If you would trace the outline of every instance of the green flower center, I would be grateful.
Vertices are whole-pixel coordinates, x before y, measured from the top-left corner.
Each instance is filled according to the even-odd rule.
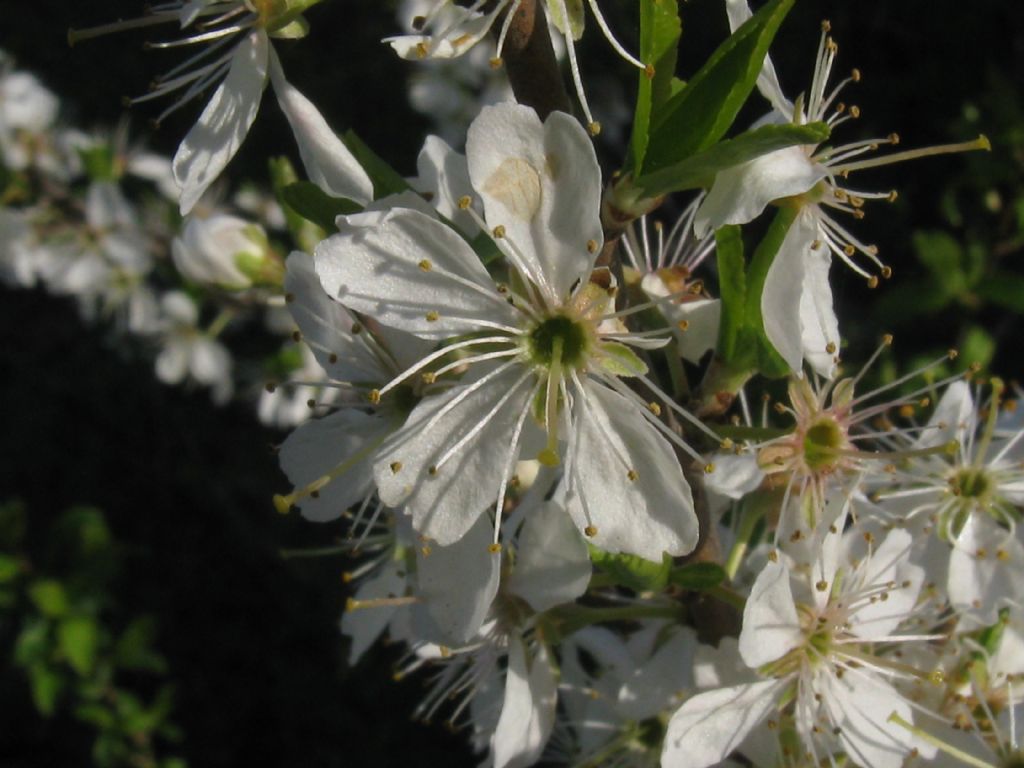
[[[831,468],[836,462],[837,452],[843,448],[846,442],[843,432],[837,423],[831,419],[822,419],[808,428],[805,434],[803,443],[804,459],[808,467],[813,471],[819,471]]]
[[[528,344],[530,359],[537,365],[549,368],[555,363],[570,368],[580,368],[587,358],[589,343],[587,330],[583,324],[565,315],[555,315],[542,321],[535,326],[528,336]]]
[[[982,469],[966,468],[956,473],[950,480],[951,493],[964,499],[979,500],[984,499],[991,489],[992,483],[986,472]]]

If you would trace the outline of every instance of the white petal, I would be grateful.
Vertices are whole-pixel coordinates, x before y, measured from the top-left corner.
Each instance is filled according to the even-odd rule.
[[[155,369],[158,379],[166,384],[175,384],[183,380],[187,376],[189,352],[188,346],[183,342],[175,340],[167,344],[158,355],[155,362]]]
[[[738,748],[751,730],[757,726],[775,706],[777,696],[788,681],[784,678],[779,680],[768,680],[705,692],[689,698],[672,717],[668,725],[661,757],[661,768],[705,768],[716,764]]]
[[[744,609],[742,629],[739,640],[739,652],[746,664],[755,669],[781,657],[804,642],[804,638],[791,589],[789,569],[781,563],[769,562],[757,577]]]
[[[585,592],[592,572],[587,545],[562,505],[549,500],[527,513],[518,541],[515,567],[507,583],[508,589],[522,598],[538,613],[563,603],[571,601]]]
[[[955,439],[962,444],[965,438],[964,427],[971,423],[974,406],[969,384],[961,379],[948,384],[925,428],[915,442],[915,447],[926,448],[941,445]]]
[[[802,371],[803,333],[799,313],[793,309],[799,307],[802,297],[806,256],[817,236],[817,227],[813,216],[803,212],[794,221],[771,265],[767,274],[761,299],[761,308],[766,336],[785,361],[797,372]]]
[[[296,502],[304,518],[316,521],[327,521],[339,518],[345,510],[364,499],[373,489],[372,465],[376,447],[390,431],[389,419],[353,409],[343,409],[324,417],[304,423],[294,430],[280,447],[279,458],[281,468],[295,487],[301,489],[335,471],[340,465],[346,465],[344,472],[319,489],[316,496],[302,495]]]
[[[178,148],[173,160],[174,177],[181,190],[180,206],[182,215],[189,213],[209,186],[215,181],[239,148],[255,118],[266,82],[269,42],[264,31],[252,31],[236,49],[226,78],[219,86],[204,109],[199,119]]]
[[[1013,534],[1002,528],[984,513],[972,513],[954,543],[949,562],[948,594],[951,603],[958,610],[978,617],[983,624],[991,625],[997,620],[999,608],[1024,596],[1024,589],[1019,574],[1024,561],[1024,548]]]
[[[462,646],[476,635],[485,619],[498,589],[501,555],[488,550],[492,540],[492,526],[486,516],[480,516],[476,522],[459,541],[449,546],[431,546],[424,556],[422,547],[417,550],[417,585],[416,594],[420,601],[414,606],[413,615],[417,636],[427,641],[452,646]]]
[[[308,254],[297,251],[288,256],[284,286],[286,294],[292,297],[287,306],[304,339],[318,362],[333,380],[348,382],[366,382],[381,385],[389,381],[396,372],[386,370],[379,359],[357,335],[352,334],[353,320],[351,314],[326,294],[314,269],[313,260]]]
[[[670,444],[647,422],[638,405],[604,386],[584,380],[585,392],[576,392],[573,419],[577,449],[572,461],[572,494],[568,500],[568,509],[580,531],[592,525],[598,529],[590,541],[604,551],[629,553],[660,563],[664,552],[676,556],[691,552],[697,543],[698,527],[690,490]],[[629,479],[630,469],[638,475],[634,481]]]
[[[340,624],[342,633],[350,637],[351,641],[348,660],[350,665],[355,665],[363,654],[378,638],[398,608],[394,606],[376,606],[344,612]],[[352,597],[358,601],[384,599],[403,596],[406,590],[406,576],[403,563],[390,558],[381,567],[380,571],[365,580]]]
[[[534,282],[546,289],[550,299],[564,300],[575,282],[588,274],[604,238],[600,221],[601,177],[592,143],[579,122],[565,113],[553,112],[542,125],[532,108],[508,103],[484,108],[468,130],[467,157],[473,187],[483,198],[487,225],[505,227],[507,240],[521,253]]]
[[[856,670],[848,670],[842,679],[823,674],[820,679],[826,684],[821,692],[839,727],[839,738],[845,750],[855,764],[875,768],[900,768],[908,754],[916,748],[925,760],[936,753],[935,747],[918,740],[906,730],[888,721],[890,714],[896,712],[908,722],[913,722],[913,713],[909,705],[898,692],[878,676]]]
[[[757,82],[758,90],[787,121],[792,120],[794,107],[783,94],[775,69],[769,55],[766,55]],[[734,32],[753,15],[746,0],[726,0],[726,8],[729,21],[730,31]]]
[[[516,324],[520,316],[498,294],[494,283],[468,244],[448,226],[420,212],[407,209],[396,209],[384,212],[370,212],[338,218],[340,233],[320,243],[314,252],[316,270],[327,293],[353,310],[369,314],[381,322],[426,338],[439,339],[477,330],[493,322]],[[465,281],[478,286],[478,290],[466,286]]]
[[[525,768],[532,765],[539,759],[553,727],[557,697],[557,682],[546,647],[541,643],[533,660],[527,659],[522,640],[516,635],[509,640],[509,656],[504,698],[500,717],[492,739],[492,755],[495,768]]]
[[[713,454],[711,462],[716,469],[705,477],[705,486],[708,491],[733,499],[739,499],[759,487],[766,476],[758,465],[755,453],[749,452],[737,455],[732,453]]]
[[[192,344],[189,365],[190,372],[197,381],[205,385],[212,385],[230,378],[231,356],[226,347],[216,341],[203,337],[198,337]]]
[[[641,665],[633,669],[632,673],[619,690],[617,698],[618,707],[622,715],[637,722],[658,715],[680,693],[693,687],[693,657],[698,644],[695,631],[687,626],[677,631]]]
[[[515,425],[528,404],[533,382],[516,383],[520,373],[514,368],[474,390],[472,384],[460,385],[439,396],[430,397],[420,402],[409,416],[407,423],[382,446],[374,471],[380,497],[389,507],[404,503],[417,532],[444,545],[452,544],[463,536],[485,509],[496,501],[499,485],[506,473]],[[504,403],[483,427],[455,454],[431,474],[430,468],[435,466],[447,450],[479,426],[481,422],[504,398]],[[457,398],[459,404],[448,408]]]
[[[270,75],[278,102],[292,128],[306,172],[311,181],[329,194],[345,198],[364,204],[373,199],[373,185],[370,178],[351,152],[329,126],[323,116],[307,98],[286,80],[276,53],[270,49]]]
[[[850,632],[858,637],[880,641],[894,632],[900,624],[913,612],[924,578],[924,570],[909,561],[914,538],[906,530],[892,530],[873,552],[868,562],[864,564],[863,585],[883,585],[895,582],[895,587],[888,592],[886,600],[867,603],[850,617]]]
[[[440,137],[431,135],[427,137],[417,160],[417,171],[418,177],[413,184],[417,190],[432,195],[431,201],[438,212],[468,234],[474,234],[477,229],[473,219],[468,212],[459,209],[458,202],[461,197],[472,194],[472,190],[466,157],[456,152]]]
[[[795,146],[774,151],[754,159],[719,172],[695,216],[694,233],[699,239],[726,224],[742,224],[752,221],[773,201],[807,192],[827,175],[827,170],[811,160],[803,147]]]
[[[823,245],[817,249],[810,249],[805,252],[805,270],[799,308],[803,354],[810,366],[821,376],[831,379],[836,374],[836,361],[838,356],[839,336],[838,322],[833,307],[833,297],[828,277],[831,260],[830,250]],[[830,344],[834,345],[832,352],[827,351]]]

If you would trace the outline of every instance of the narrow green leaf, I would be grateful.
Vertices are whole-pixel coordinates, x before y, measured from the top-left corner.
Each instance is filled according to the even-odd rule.
[[[672,564],[671,558],[666,555],[660,564],[635,555],[607,553],[590,545],[590,554],[593,564],[610,576],[617,584],[636,591],[662,590],[667,584]]]
[[[374,188],[374,199],[378,199],[391,194],[396,194],[409,190],[409,186],[405,179],[356,135],[353,131],[349,130],[340,138],[372,180]]]
[[[742,235],[739,226],[732,225],[723,227],[716,231],[716,256],[719,278],[719,289],[721,300],[721,312],[716,356],[731,364],[737,357],[737,345],[746,317],[747,290]]]
[[[282,191],[282,198],[289,207],[304,218],[312,222],[327,232],[337,232],[335,221],[336,216],[347,215],[363,210],[362,206],[348,199],[330,196],[313,183],[306,181],[297,181],[286,186]]]
[[[725,579],[727,574],[720,564],[708,562],[699,562],[685,565],[672,570],[669,576],[670,583],[684,589],[696,591],[708,590],[721,584]]]
[[[725,135],[754,87],[770,44],[795,0],[772,0],[721,44],[687,86],[667,103],[651,126],[650,137],[641,171],[648,174],[679,162],[714,145]]]
[[[654,67],[654,76],[649,78],[646,72],[639,72],[639,86],[633,126],[630,161],[627,170],[641,167],[648,140],[651,117],[671,97],[681,28],[677,0],[640,0],[640,28],[639,57],[641,61]]]
[[[44,663],[32,665],[29,669],[29,678],[32,697],[37,709],[43,716],[48,717],[54,714],[58,698],[64,686],[64,682],[58,672]]]
[[[798,145],[815,145],[827,140],[830,133],[827,124],[820,122],[803,125],[790,124],[782,125],[766,125],[740,135],[735,138],[722,141],[688,158],[636,179],[635,185],[641,189],[646,196],[654,197],[672,192],[710,186],[718,172],[780,149]]]
[[[58,645],[70,665],[80,676],[84,677],[90,674],[94,665],[99,644],[99,629],[94,618],[90,616],[71,616],[64,619],[58,624],[57,631]]]

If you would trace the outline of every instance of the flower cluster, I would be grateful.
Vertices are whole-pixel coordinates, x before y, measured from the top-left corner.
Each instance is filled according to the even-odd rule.
[[[343,527],[352,590],[341,625],[353,664],[383,635],[405,648],[396,677],[425,673],[430,687],[416,714],[459,727],[496,768],[547,762],[582,766],[847,765],[886,768],[952,759],[971,765],[1018,765],[1016,683],[1024,670],[1024,545],[1016,525],[1024,503],[1024,431],[1005,382],[954,366],[955,351],[914,371],[882,375],[873,364],[893,348],[889,335],[859,372],[849,376],[829,277],[833,256],[874,285],[893,272],[836,214],[863,220],[865,201],[897,197],[850,186],[850,172],[925,156],[988,148],[986,139],[864,159],[897,135],[829,144],[827,136],[860,113],[837,98],[861,73],[829,85],[839,48],[824,23],[809,90],[793,102],[785,96],[766,50],[791,2],[772,0],[754,14],[744,0],[724,0],[732,35],[687,83],[674,77],[677,3],[641,1],[641,60],[617,43],[595,0],[407,3],[408,32],[383,40],[403,58],[432,60],[431,78],[415,85],[448,131],[425,139],[414,178],[404,179],[354,138],[339,139],[313,104],[286,80],[271,39],[306,35],[311,0],[210,0],[157,4],[143,18],[71,34],[77,40],[133,26],[175,21],[186,36],[168,46],[208,45],[156,82],[150,97],[178,94],[172,110],[217,87],[172,161],[53,131],[57,100],[29,76],[4,69],[0,81],[0,150],[26,191],[0,211],[0,263],[7,281],[76,296],[85,313],[117,314],[132,333],[157,341],[156,374],[164,381],[196,380],[222,401],[232,393],[231,355],[216,338],[228,324],[257,315],[293,340],[257,410],[264,422],[293,428],[278,454],[291,489],[273,498],[277,511]],[[544,20],[565,49],[584,120],[496,95],[475,56],[492,34],[496,69],[521,17]],[[268,81],[293,132],[307,181],[282,164],[276,171],[277,202],[248,217],[208,201],[256,115]],[[574,48],[589,18],[641,77],[632,138],[619,172],[604,175],[592,142],[600,127],[591,114]],[[132,174],[175,194],[185,221],[174,232],[151,228],[123,192]],[[725,137],[746,95],[757,90],[772,109],[750,129]],[[743,230],[771,207],[779,212],[750,259],[743,257]],[[221,311],[204,325],[198,295]],[[521,101],[535,97],[521,78],[510,78]],[[749,404],[759,393],[765,406],[756,420]]]

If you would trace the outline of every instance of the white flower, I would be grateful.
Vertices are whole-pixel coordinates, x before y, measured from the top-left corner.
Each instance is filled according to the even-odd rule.
[[[166,384],[177,384],[189,378],[204,386],[211,387],[211,394],[216,403],[223,404],[230,398],[233,388],[231,373],[231,355],[224,346],[197,328],[198,310],[194,302],[184,293],[172,290],[161,297],[162,348],[155,361],[156,377]]]
[[[673,330],[680,354],[686,360],[697,363],[707,351],[714,349],[717,342],[720,319],[720,300],[708,298],[704,293],[702,281],[692,279],[693,273],[714,250],[715,242],[713,237],[698,239],[692,235],[693,218],[701,197],[686,207],[666,236],[660,220],[649,227],[646,215],[627,229],[621,243],[636,275],[626,266],[625,278],[627,285],[637,279],[644,293],[655,302]]]
[[[0,159],[7,168],[21,171],[33,162],[35,151],[33,145],[38,143],[39,135],[50,129],[56,119],[59,106],[58,98],[51,92],[31,73],[12,71],[12,63],[4,53],[0,50]]]
[[[1016,522],[1024,505],[1024,469],[1015,453],[1022,444],[1022,430],[1002,431],[997,426],[1003,384],[994,380],[992,399],[979,406],[965,380],[950,382],[927,424],[909,446],[920,453],[874,485],[883,485],[874,497],[898,519],[926,525],[926,530],[953,547],[948,560],[947,592],[953,606],[988,626],[996,621],[998,608],[1024,599],[1024,586],[1018,577],[1024,564],[1024,546],[1017,535]],[[947,445],[951,439],[953,452],[926,450]]]
[[[215,84],[219,83],[195,125],[180,144],[172,162],[174,178],[181,190],[180,203],[182,216],[189,213],[239,149],[255,119],[268,78],[273,82],[278,101],[294,132],[308,176],[331,193],[365,202],[372,197],[372,184],[355,159],[308,100],[286,81],[270,41],[271,35],[288,35],[296,22],[296,12],[313,4],[308,0],[299,3],[271,0],[254,5],[246,0],[215,2],[173,0],[153,8],[145,18],[68,33],[72,42],[132,27],[176,21],[182,29],[191,27],[196,33],[177,41],[153,45],[158,48],[211,43],[208,50],[201,51],[156,81],[151,93],[133,100],[133,104],[176,93],[180,94],[174,104],[160,115],[159,121]]]
[[[770,561],[757,578],[745,608],[739,651],[745,664],[759,673],[761,680],[718,688],[691,697],[670,720],[662,758],[663,768],[700,768],[714,764],[741,746],[748,735],[771,716],[768,726],[781,732],[789,718],[813,765],[843,751],[854,764],[876,768],[899,768],[914,749],[926,757],[935,751],[889,721],[892,712],[911,722],[911,706],[887,679],[908,674],[905,665],[884,654],[886,648],[903,641],[929,638],[899,633],[900,625],[912,614],[923,579],[923,570],[908,560],[913,538],[906,531],[894,531],[862,559],[852,559],[841,547],[844,516],[837,522],[836,533],[827,536],[818,558],[809,567]]]
[[[490,63],[495,66],[500,65],[504,42],[512,20],[519,8],[520,0],[502,0],[489,4],[479,0],[468,6],[457,5],[451,0],[434,0],[429,11],[412,19],[413,33],[384,39],[404,59],[450,59],[464,55],[475,47],[488,33],[498,18],[505,12],[504,22],[499,32],[496,52]],[[594,119],[584,91],[576,56],[575,42],[582,37],[585,20],[584,6],[582,0],[544,0],[548,19],[557,32],[564,40],[568,54],[572,76],[589,131],[596,136],[602,127]],[[637,68],[653,73],[653,69],[628,53],[614,37],[595,0],[589,0],[588,4],[601,31],[618,55]]]
[[[878,280],[853,260],[859,253],[888,277],[892,271],[879,260],[877,246],[863,243],[827,213],[829,208],[862,218],[866,199],[895,199],[896,192],[869,192],[851,189],[845,182],[848,172],[934,154],[989,148],[984,136],[973,142],[911,151],[868,160],[853,159],[882,145],[899,143],[898,136],[874,137],[835,147],[799,146],[778,150],[718,173],[695,219],[695,233],[700,237],[726,224],[743,224],[755,218],[773,201],[785,199],[799,210],[769,270],[762,295],[761,308],[767,337],[794,371],[799,371],[805,358],[821,376],[834,376],[839,333],[827,276],[833,254],[873,285]],[[861,78],[858,70],[829,91],[828,82],[838,49],[826,21],[823,26],[812,83],[805,99],[793,104],[783,94],[770,59],[766,57],[757,85],[761,93],[774,107],[759,123],[805,123],[823,121],[833,128],[859,115],[858,109],[834,101],[844,86]],[[731,29],[735,30],[751,16],[747,0],[726,0]]]
[[[418,532],[445,545],[459,540],[489,504],[500,510],[509,476],[536,418],[546,431],[546,447],[538,454],[543,463],[558,464],[564,457],[569,510],[580,529],[607,551],[628,551],[660,562],[663,550],[678,555],[693,548],[697,532],[689,490],[666,436],[687,451],[691,450],[653,415],[661,406],[651,406],[619,381],[622,376],[636,376],[658,395],[661,391],[645,377],[646,367],[623,343],[650,347],[650,338],[626,334],[611,308],[613,292],[589,279],[602,236],[599,218],[600,174],[590,141],[576,122],[557,112],[542,125],[533,110],[510,104],[485,109],[471,127],[467,145],[470,179],[484,201],[487,223],[514,272],[511,282],[495,284],[466,242],[450,228],[420,211],[401,209],[338,218],[340,233],[319,244],[315,256],[317,271],[327,292],[354,310],[427,339],[465,338],[426,358],[375,395],[382,397],[412,374],[423,372],[429,382],[445,381],[444,374],[469,368],[462,381],[440,395],[423,399],[404,427],[384,444],[374,465],[379,494],[387,505],[405,504]],[[432,370],[427,367],[459,348],[468,353]]]

